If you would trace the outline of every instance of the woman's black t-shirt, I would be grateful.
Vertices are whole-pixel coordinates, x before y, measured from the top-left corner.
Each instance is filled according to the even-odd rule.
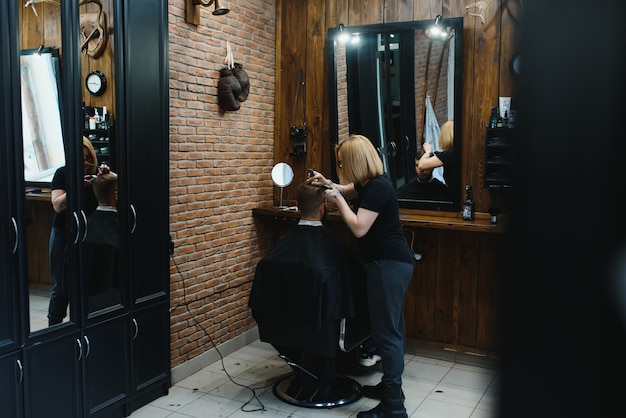
[[[390,180],[383,174],[370,180],[363,186],[355,184],[358,195],[353,209],[357,212],[359,208],[368,209],[379,214],[370,229],[359,241],[359,247],[364,261],[390,259],[415,264],[415,259],[407,243],[403,233],[399,215],[399,208],[396,193]]]
[[[67,168],[64,166],[56,170],[51,183],[51,190],[60,189],[67,191]],[[84,195],[85,203],[84,208],[86,216],[90,214],[97,208],[97,200],[93,192],[93,188],[90,184],[89,186],[84,186]],[[55,212],[52,223],[52,226],[59,229],[65,229],[67,225],[68,210],[66,210],[60,213]]]

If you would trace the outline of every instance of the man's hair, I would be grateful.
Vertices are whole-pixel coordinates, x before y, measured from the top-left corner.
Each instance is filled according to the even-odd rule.
[[[380,155],[377,150],[369,139],[362,135],[352,135],[340,143],[336,147],[335,152],[336,158],[340,150],[342,154],[342,168],[339,168],[339,160],[337,157],[337,172],[342,184],[353,183],[363,183],[377,176],[384,174],[384,167]]]
[[[99,203],[104,203],[108,204],[112,202],[114,194],[117,189],[117,175],[114,173],[109,173],[103,174],[97,176],[93,182],[93,190],[96,197]]]
[[[322,187],[314,186],[306,182],[299,185],[297,191],[297,204],[302,217],[318,217],[318,210],[321,204],[325,203],[325,189]]]

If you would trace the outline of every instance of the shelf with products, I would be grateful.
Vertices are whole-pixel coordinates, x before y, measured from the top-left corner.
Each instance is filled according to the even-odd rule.
[[[83,129],[83,135],[89,139],[94,149],[99,164],[105,164],[114,169],[115,165],[115,142],[113,129],[109,127],[105,129]]]
[[[514,146],[518,136],[518,130],[515,128],[493,128],[486,126],[486,141],[484,186],[489,189],[510,189],[514,187],[515,167],[515,157]]]
[[[111,114],[107,112],[106,106],[100,107],[83,106],[84,124],[83,135],[89,139],[93,146],[98,160],[98,164],[105,164],[113,169],[115,164],[115,141],[113,128],[113,119]]]

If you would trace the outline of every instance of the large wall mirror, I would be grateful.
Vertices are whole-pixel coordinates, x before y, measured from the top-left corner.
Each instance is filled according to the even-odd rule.
[[[60,90],[60,75],[59,52],[57,48],[45,48],[42,44],[41,48],[21,50],[20,64],[24,160],[24,174],[27,185],[34,183],[41,183],[49,185],[56,170],[65,164],[65,154],[61,122]]]
[[[379,151],[386,171],[395,186],[400,207],[449,211],[459,211],[461,198],[460,175],[461,132],[462,52],[463,17],[431,20],[332,28],[328,29],[327,46],[330,122],[329,135],[332,146],[352,134],[362,134],[370,138]],[[451,124],[453,129],[452,161],[433,170],[432,177],[446,187],[435,190],[428,179],[417,179],[416,159],[424,143],[431,143],[434,151],[441,151],[439,136],[447,122],[456,120],[460,122]],[[433,36],[431,29],[436,22],[443,31],[444,36]]]
[[[29,331],[40,335],[49,328],[80,322],[90,321],[121,307],[123,296],[119,272],[119,226],[117,216],[117,184],[110,181],[101,199],[97,199],[95,176],[100,165],[105,163],[114,173],[119,173],[114,118],[117,109],[115,91],[115,27],[122,3],[118,0],[86,0],[63,2],[37,0],[28,2],[30,7],[19,7],[20,74],[25,203],[27,266]],[[96,74],[106,81],[106,87],[93,93],[87,88],[88,74]],[[55,213],[51,199],[64,191],[66,204]],[[76,31],[65,31],[63,23],[71,20]]]

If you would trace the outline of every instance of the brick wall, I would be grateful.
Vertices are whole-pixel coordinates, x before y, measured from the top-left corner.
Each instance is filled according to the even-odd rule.
[[[200,26],[185,23],[185,0],[169,0],[170,142],[170,233],[175,245],[174,256],[171,262],[171,365],[175,366],[256,326],[246,306],[255,266],[267,245],[260,240],[266,236],[252,218],[251,209],[262,204],[271,205],[273,186],[270,176],[274,150],[274,109],[276,22],[276,0],[241,0],[227,2],[231,12],[222,16],[212,16],[212,7],[202,8]],[[250,94],[237,112],[222,112],[217,103],[218,70],[224,66],[227,40],[231,46],[235,61],[243,64],[251,83]]]

